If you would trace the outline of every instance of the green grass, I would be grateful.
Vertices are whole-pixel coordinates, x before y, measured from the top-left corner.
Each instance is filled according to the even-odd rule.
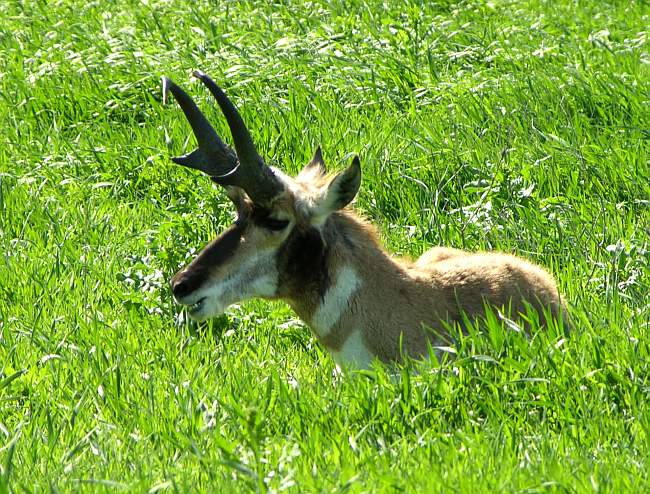
[[[650,7],[647,1],[528,0],[404,1],[335,0],[258,2],[30,1],[4,0],[0,8],[0,492],[184,492],[644,492],[650,488]],[[331,166],[342,167],[348,152],[361,154],[364,177],[357,207],[379,225],[389,249],[415,257],[432,245],[513,251],[552,270],[571,306],[576,329],[566,337],[554,328],[525,339],[494,322],[457,340],[455,359],[362,373],[335,379],[333,362],[286,306],[256,301],[232,308],[225,317],[198,328],[188,324],[172,301],[167,280],[233,217],[227,201],[205,178],[173,165],[168,158],[195,146],[178,106],[162,106],[159,76],[168,74],[197,98],[225,137],[229,133],[204,88],[188,76],[197,67],[212,75],[237,102],[265,158],[294,174],[320,143]]]

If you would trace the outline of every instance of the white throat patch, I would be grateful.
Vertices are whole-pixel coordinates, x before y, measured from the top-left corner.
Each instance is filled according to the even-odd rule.
[[[364,341],[361,330],[357,329],[351,333],[339,351],[331,351],[331,355],[339,368],[362,369],[366,369],[370,368],[373,359],[373,355],[368,349]]]
[[[336,279],[332,286],[326,292],[322,303],[316,310],[312,318],[311,323],[312,328],[317,335],[321,337],[327,336],[335,325],[339,322],[341,316],[347,308],[352,297],[361,285],[361,280],[354,269],[348,266],[343,266],[336,274]]]

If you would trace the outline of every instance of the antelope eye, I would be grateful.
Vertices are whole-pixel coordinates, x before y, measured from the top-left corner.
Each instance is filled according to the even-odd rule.
[[[273,231],[280,231],[284,229],[289,225],[289,221],[285,220],[277,219],[269,217],[265,219],[262,223],[263,227]]]

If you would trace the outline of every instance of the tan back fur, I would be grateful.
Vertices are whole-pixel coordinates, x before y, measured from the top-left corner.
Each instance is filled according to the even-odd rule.
[[[286,299],[302,319],[308,323],[324,346],[336,357],[351,339],[366,346],[367,356],[360,347],[351,349],[359,358],[347,363],[343,357],[340,362],[366,366],[373,357],[385,362],[400,360],[402,352],[414,357],[425,356],[429,347],[449,344],[447,328],[455,323],[462,324],[464,316],[470,319],[484,317],[487,304],[515,318],[526,314],[529,305],[538,312],[540,321],[545,322],[545,312],[554,317],[564,317],[564,306],[552,277],[540,267],[512,255],[492,252],[472,253],[456,249],[437,247],[426,252],[414,262],[391,257],[380,245],[374,228],[351,211],[346,210],[332,214],[323,226],[322,233],[329,250],[327,265],[332,278],[346,268],[355,272],[355,289],[338,309],[340,313],[330,328],[319,328],[313,316],[328,299],[307,298],[302,291],[286,295]]]

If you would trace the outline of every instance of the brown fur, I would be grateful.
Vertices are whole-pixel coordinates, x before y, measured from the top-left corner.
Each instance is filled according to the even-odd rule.
[[[425,356],[429,347],[449,344],[448,326],[484,316],[486,304],[516,319],[526,314],[528,305],[539,314],[539,319],[544,325],[546,312],[567,322],[565,309],[553,278],[540,267],[509,254],[481,252],[473,253],[451,248],[437,247],[426,252],[416,261],[394,258],[383,249],[373,226],[349,209],[339,209],[341,204],[351,200],[358,187],[358,178],[354,174],[354,167],[360,172],[357,161],[347,172],[348,181],[338,179],[343,175],[327,176],[321,161],[309,165],[295,179],[276,172],[285,184],[285,190],[260,214],[244,192],[234,187],[226,189],[239,213],[240,243],[235,253],[211,253],[224,242],[219,239],[206,248],[188,268],[176,276],[175,295],[191,305],[199,296],[185,295],[181,281],[194,282],[196,292],[206,283],[211,283],[235,272],[240,264],[261,250],[275,250],[275,267],[278,277],[275,295],[266,297],[285,300],[304,321],[311,325],[320,341],[332,352],[341,352],[352,332],[360,331],[363,344],[372,355],[383,361],[400,360],[403,351],[412,357]],[[343,268],[354,270],[353,278],[358,284],[349,297],[339,302],[346,305],[333,308],[331,325],[321,335],[313,323],[320,307],[330,307],[323,305]],[[263,219],[269,216],[290,221],[292,226],[284,231],[273,232],[263,227]],[[216,258],[222,262],[203,262]],[[266,268],[260,266],[260,277]]]
[[[338,362],[366,365],[375,357],[385,361],[400,360],[402,350],[412,356],[426,355],[429,345],[447,344],[447,325],[485,316],[486,304],[518,317],[526,313],[529,306],[536,310],[544,323],[545,310],[553,317],[567,318],[553,278],[541,268],[514,256],[500,253],[471,253],[449,248],[435,248],[425,253],[416,261],[394,259],[381,248],[373,227],[345,208],[355,197],[361,184],[362,171],[359,157],[355,155],[347,169],[334,175],[328,174],[319,146],[310,162],[295,179],[264,165],[237,110],[220,88],[205,74],[195,70],[195,75],[208,87],[222,109],[232,132],[237,153],[225,145],[186,93],[167,78],[163,78],[164,97],[169,90],[181,106],[199,142],[199,148],[185,156],[173,158],[176,163],[205,172],[218,184],[224,185],[238,212],[236,224],[207,246],[186,268],[172,278],[172,291],[177,302],[187,307],[190,317],[201,320],[217,315],[233,303],[255,297],[280,298],[287,301],[312,328]]]
[[[543,322],[543,311],[548,309],[553,317],[562,316],[564,310],[554,279],[543,269],[515,256],[501,253],[471,253],[456,249],[438,247],[427,251],[415,262],[393,258],[384,251],[378,241],[375,229],[352,213],[348,211],[333,214],[324,227],[323,235],[330,248],[327,266],[334,273],[343,265],[353,266],[364,282],[334,329],[320,341],[331,350],[339,351],[353,330],[361,328],[367,348],[382,361],[399,361],[401,350],[412,356],[421,356],[427,353],[428,344],[435,346],[448,344],[447,324],[462,323],[463,313],[471,319],[484,316],[486,302],[497,308],[503,308],[514,317],[526,313],[526,302],[538,311]],[[301,317],[309,322],[311,314],[295,306]],[[317,300],[312,300],[305,307],[317,307]]]

